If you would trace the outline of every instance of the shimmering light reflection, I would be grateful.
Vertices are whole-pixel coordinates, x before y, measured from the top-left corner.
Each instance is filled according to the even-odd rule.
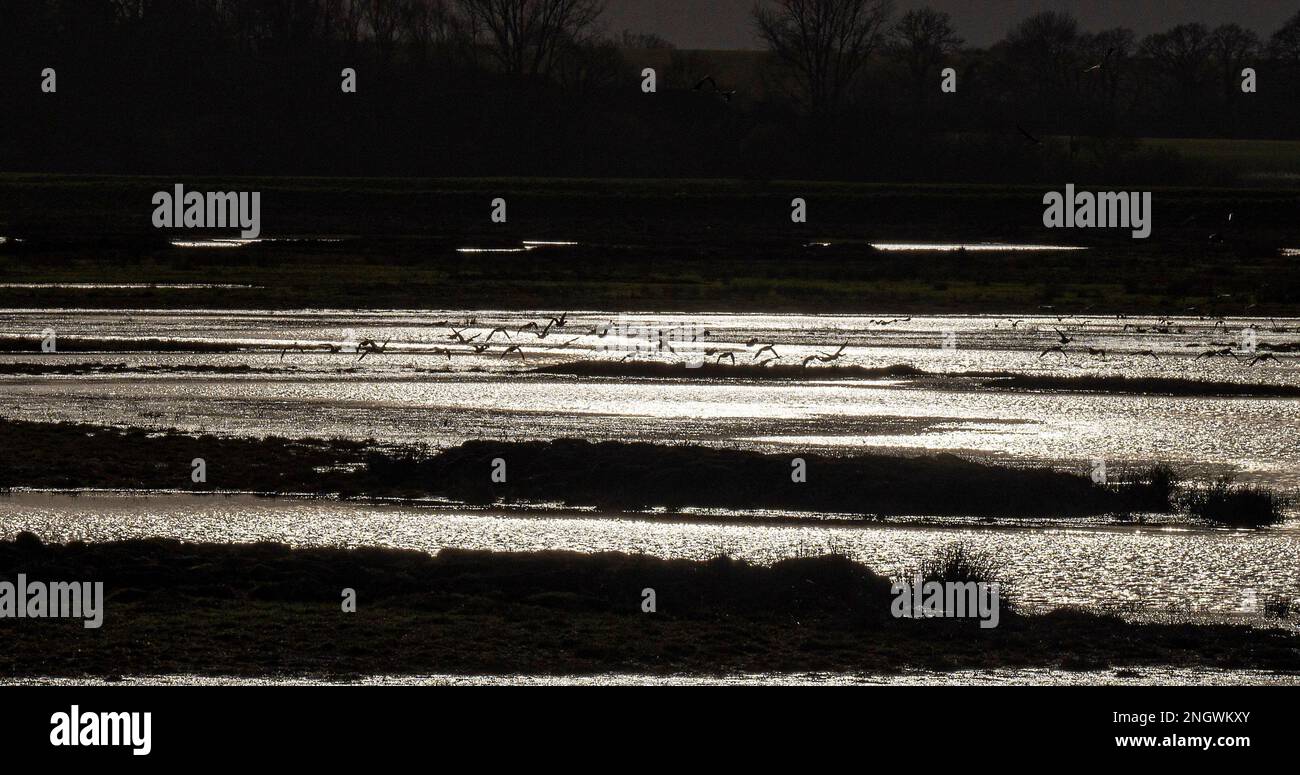
[[[1261,600],[1271,595],[1294,596],[1300,585],[1300,530],[1293,527],[1256,533],[1194,529],[880,526],[847,527],[693,524],[626,518],[520,516],[294,499],[260,499],[249,496],[140,496],[101,494],[22,493],[0,497],[0,535],[6,538],[26,529],[50,541],[99,541],[158,536],[190,541],[235,542],[274,541],[303,546],[385,546],[435,552],[445,547],[509,551],[556,550],[643,552],[654,556],[707,559],[722,551],[761,563],[817,552],[839,551],[881,572],[897,577],[942,546],[959,540],[991,554],[1004,564],[1019,599],[1032,606],[1095,605],[1127,602],[1152,613],[1231,612],[1240,606],[1244,589],[1253,589]]]
[[[737,364],[755,363],[759,348],[771,343],[785,365],[845,346],[839,365],[875,368],[901,364],[936,374],[1001,372],[1054,377],[1140,377],[1300,386],[1300,360],[1287,346],[1300,338],[1300,320],[1187,317],[1166,320],[1096,316],[956,316],[621,313],[571,310],[563,333],[553,329],[544,341],[536,333],[562,310],[522,313],[487,310],[385,311],[171,311],[0,310],[0,329],[29,337],[49,326],[59,332],[61,346],[79,339],[107,342],[111,353],[59,352],[58,365],[83,366],[88,374],[39,375],[51,357],[24,353],[0,354],[0,363],[14,365],[13,376],[0,376],[0,416],[161,427],[246,435],[322,435],[447,446],[472,438],[590,438],[702,443],[765,449],[813,446],[831,451],[871,447],[917,452],[940,451],[1073,466],[1102,457],[1113,466],[1161,461],[1219,475],[1235,468],[1243,481],[1300,488],[1300,449],[1294,444],[1296,398],[1230,398],[975,388],[968,380],[846,379],[814,364],[800,380],[711,379],[583,378],[522,374],[518,371],[578,360],[684,362],[707,351],[735,353]],[[1197,358],[1206,348],[1232,346],[1250,326],[1262,351],[1276,347],[1277,361],[1251,366],[1248,358]],[[697,341],[675,341],[674,351],[646,352],[646,343],[618,335],[628,331],[690,330]],[[359,363],[353,353],[327,351],[352,333],[391,345]],[[1039,357],[1059,329],[1073,337],[1068,356]],[[479,346],[497,326],[504,329],[482,353],[454,339],[450,326]],[[160,338],[186,352],[152,352]],[[956,335],[957,350],[940,347],[946,331]],[[122,364],[110,377],[94,367],[101,363]],[[199,374],[209,367],[248,374]],[[526,353],[502,356],[508,343]]]
[[[169,243],[174,247],[185,248],[235,248],[254,243],[257,240],[249,239],[202,239],[200,240],[173,240]]]
[[[960,251],[975,252],[1006,252],[1029,251],[1037,252],[1050,251],[1068,251],[1087,250],[1086,247],[1054,245],[998,243],[871,243],[871,247],[886,252],[917,251],[952,252]]]
[[[1247,686],[1300,684],[1300,675],[1281,674],[1265,671],[1159,667],[1126,668],[1114,670],[1091,671],[1032,668],[939,672],[911,671],[886,675],[842,673],[749,673],[713,677],[648,674],[606,674],[560,676],[536,675],[368,675],[350,679],[316,678],[293,676],[257,677],[172,674],[113,677],[112,681],[95,677],[74,678],[50,677],[0,679],[0,685],[84,686],[127,685],[227,686],[232,685],[276,686],[330,686],[353,685],[410,686],[467,686],[490,685],[517,686],[689,686],[754,685],[806,686],[947,685],[1052,685],[1083,686],[1112,685]]]

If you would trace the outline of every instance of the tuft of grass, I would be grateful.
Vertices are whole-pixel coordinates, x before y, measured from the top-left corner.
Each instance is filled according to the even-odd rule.
[[[955,583],[998,584],[1000,603],[1004,611],[1012,611],[1010,588],[1003,566],[989,553],[978,550],[965,543],[956,542],[939,547],[930,557],[924,559],[908,577],[920,576],[922,582]]]
[[[1229,479],[1223,478],[1208,485],[1188,490],[1182,498],[1182,509],[1189,514],[1219,524],[1237,527],[1262,527],[1280,523],[1284,518],[1284,511],[1288,503],[1285,496],[1257,486],[1236,486]]]

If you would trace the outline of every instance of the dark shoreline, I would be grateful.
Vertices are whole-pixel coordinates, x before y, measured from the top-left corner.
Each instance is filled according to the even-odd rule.
[[[709,180],[641,180],[246,178],[180,176],[192,190],[259,190],[265,202],[263,237],[338,236],[342,242],[284,241],[217,249],[174,248],[168,241],[232,236],[228,234],[151,228],[151,192],[170,189],[180,178],[0,174],[0,260],[0,276],[13,283],[217,283],[223,288],[0,288],[0,307],[285,309],[316,308],[433,309],[564,309],[579,299],[590,308],[629,310],[961,313],[1027,314],[1049,307],[1059,313],[1163,315],[1195,307],[1201,314],[1287,316],[1300,307],[1300,278],[1281,249],[1300,247],[1295,190],[1157,188],[1160,217],[1148,241],[1105,230],[1052,230],[1042,227],[1042,185],[909,185]],[[895,254],[874,249],[870,242],[1077,243],[1086,252]],[[1210,243],[1199,214],[1249,210],[1251,221],[1222,243]],[[807,198],[813,213],[808,224],[790,223],[791,198]],[[488,204],[498,195],[510,201],[509,223],[491,223]],[[466,247],[514,247],[515,253],[458,253]],[[523,248],[525,240],[579,243]]]
[[[1106,614],[1067,608],[1034,616],[1003,609],[996,628],[982,629],[974,619],[895,619],[890,612],[890,582],[858,564],[834,555],[788,560],[766,567],[725,558],[699,562],[620,554],[443,552],[436,555],[381,549],[294,549],[278,544],[189,544],[159,539],[98,544],[44,544],[29,535],[0,543],[0,579],[99,580],[106,584],[104,626],[85,630],[79,620],[0,620],[7,647],[0,654],[0,672],[8,676],[114,676],[144,674],[257,675],[466,674],[582,675],[611,672],[718,675],[734,672],[857,672],[887,674],[909,669],[950,670],[1031,667],[1095,670],[1113,666],[1165,666],[1300,671],[1295,633],[1243,625],[1134,623]],[[357,613],[341,612],[344,588],[357,591]],[[657,612],[641,611],[642,591],[655,589]]]
[[[1109,485],[1096,484],[1087,475],[1029,467],[1017,468],[970,461],[949,454],[910,457],[872,454],[844,457],[802,454],[807,481],[794,481],[794,454],[774,454],[694,446],[561,439],[529,442],[472,441],[444,450],[386,449],[372,442],[314,439],[246,439],[71,424],[0,420],[0,447],[24,450],[22,455],[0,460],[0,487],[162,489],[201,492],[223,490],[409,498],[438,496],[473,505],[552,502],[572,506],[631,510],[662,507],[673,513],[685,508],[763,509],[853,515],[860,519],[910,515],[1028,518],[1074,517],[1173,511],[1174,473],[1161,468],[1115,476]],[[205,461],[207,481],[192,482],[193,460]],[[504,464],[505,481],[495,480],[499,460]]]
[[[902,380],[928,387],[951,389],[983,389],[1208,397],[1300,397],[1300,386],[1210,381],[1175,378],[1108,376],[1061,376],[999,372],[930,372],[905,364],[882,367],[832,366],[774,366],[705,364],[693,369],[682,363],[597,361],[585,360],[535,368],[531,373],[589,377],[682,379],[819,380],[825,379]]]

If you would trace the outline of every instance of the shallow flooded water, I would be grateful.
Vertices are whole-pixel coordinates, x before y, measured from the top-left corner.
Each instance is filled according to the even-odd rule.
[[[1074,377],[1160,377],[1234,383],[1300,386],[1300,358],[1284,350],[1300,338],[1300,321],[1188,318],[971,317],[744,315],[621,315],[617,313],[510,313],[464,310],[433,312],[111,312],[55,310],[0,312],[0,335],[36,338],[45,330],[55,331],[66,348],[50,354],[0,354],[0,364],[20,368],[66,367],[64,374],[14,373],[0,377],[0,416],[45,421],[67,420],[242,435],[333,436],[448,447],[470,438],[549,439],[563,436],[703,443],[766,449],[943,451],[1079,468],[1104,459],[1110,468],[1170,461],[1196,477],[1233,472],[1240,480],[1300,488],[1300,446],[1295,443],[1299,398],[1216,397],[977,389],[967,381],[830,378],[818,356],[839,365],[879,367],[903,364],[934,373],[1009,373]],[[719,379],[582,378],[526,373],[538,366],[585,360],[711,363],[729,353],[728,363],[808,364],[806,378],[786,380]],[[99,351],[67,351],[81,338]],[[156,352],[160,341],[181,351]],[[354,352],[367,339],[372,351]],[[107,363],[113,374],[93,372]]]
[[[1300,489],[1299,398],[1127,395],[1097,391],[1011,390],[960,380],[830,377],[823,364],[879,367],[904,364],[938,375],[970,372],[1065,376],[1174,377],[1187,380],[1298,386],[1300,363],[1288,346],[1300,340],[1300,320],[1170,318],[831,316],[736,314],[513,313],[485,310],[339,312],[0,310],[0,336],[37,341],[50,330],[61,344],[53,353],[0,353],[0,416],[49,422],[66,421],[249,436],[340,437],[441,448],[471,439],[619,439],[833,453],[867,449],[919,455],[941,452],[1082,470],[1103,459],[1111,471],[1165,461],[1195,479],[1223,475],[1287,490]],[[856,526],[724,523],[728,514],[714,514],[712,523],[688,524],[643,516],[502,512],[250,497],[20,493],[0,498],[0,534],[31,530],[49,540],[107,540],[158,535],[192,541],[281,541],[295,545],[392,546],[434,552],[445,547],[503,550],[620,551],[702,559],[724,552],[761,562],[829,551],[843,552],[886,574],[899,575],[945,544],[962,541],[1001,560],[1021,602],[1037,608],[1064,605],[1117,606],[1155,613],[1242,615],[1253,601],[1300,596],[1300,539],[1295,510],[1282,528],[1241,532],[1180,526],[901,524]],[[809,364],[793,379],[695,378],[584,377],[529,373],[536,366],[577,361],[715,362]],[[1277,357],[1250,365],[1264,351]]]
[[[1097,671],[1034,669],[964,670],[947,672],[909,671],[891,675],[843,673],[763,673],[714,676],[618,674],[542,676],[536,675],[367,675],[350,679],[298,677],[262,677],[178,675],[146,675],[115,677],[110,680],[99,678],[48,678],[0,679],[0,685],[59,685],[66,686],[133,685],[191,685],[214,686],[237,685],[270,686],[464,686],[487,685],[529,686],[730,686],[735,685],[838,686],[1006,685],[1013,686],[1057,685],[1066,686],[1126,685],[1143,686],[1267,686],[1300,684],[1300,675],[1250,670],[1235,671],[1208,669],[1144,668]]]
[[[0,538],[26,529],[51,542],[162,537],[198,542],[280,542],[298,546],[380,546],[435,552],[445,547],[505,551],[632,552],[667,558],[708,559],[723,553],[765,564],[787,558],[836,552],[844,554],[897,579],[942,547],[958,542],[993,556],[1002,566],[1015,599],[1034,609],[1070,605],[1122,607],[1128,613],[1159,615],[1250,614],[1270,598],[1300,599],[1300,526],[1293,524],[1264,531],[1235,531],[1183,526],[1034,525],[884,525],[840,526],[680,522],[645,515],[605,516],[560,510],[525,513],[500,510],[365,504],[318,499],[272,499],[249,496],[139,495],[105,493],[67,494],[29,492],[0,496]]]

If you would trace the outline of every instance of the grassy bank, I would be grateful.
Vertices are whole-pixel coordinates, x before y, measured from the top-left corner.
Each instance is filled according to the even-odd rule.
[[[801,454],[807,481],[794,481],[794,454],[771,454],[714,448],[563,439],[531,442],[472,441],[434,453],[379,449],[369,444],[345,441],[226,438],[64,424],[0,421],[0,446],[24,452],[0,460],[0,487],[222,490],[411,497],[439,496],[471,504],[546,502],[614,509],[710,507],[840,513],[851,519],[905,515],[998,517],[1072,517],[1169,511],[1174,482],[1171,474],[1161,468],[1102,486],[1084,475],[1032,467],[1019,468],[968,461],[952,455],[908,457],[880,455],[832,456]],[[206,482],[192,482],[192,461],[200,457],[206,465]]]
[[[193,231],[152,229],[150,196],[178,182],[161,178],[0,175],[0,237],[0,283],[222,283],[244,288],[0,288],[0,307],[445,308],[769,311],[1031,313],[1046,305],[1069,312],[1162,314],[1194,307],[1207,314],[1286,315],[1300,304],[1300,278],[1279,248],[1300,246],[1300,209],[1292,190],[1164,189],[1155,192],[1154,235],[1141,241],[1113,229],[1045,230],[1041,186],[903,185],[725,181],[453,179],[206,178],[183,181],[192,190],[256,190],[262,192],[263,237],[326,235],[344,238],[337,242],[274,242],[229,249],[172,248],[168,239],[195,239]],[[898,254],[873,250],[868,242],[988,241],[1080,244],[1085,252]],[[792,224],[790,202],[797,196],[809,201],[809,223]],[[489,203],[498,196],[508,200],[508,223],[492,224]],[[1228,211],[1238,225],[1220,242],[1207,239]],[[515,248],[519,253],[459,253],[463,247]],[[524,240],[580,243],[522,249]]]
[[[99,580],[106,584],[103,628],[85,630],[79,620],[0,619],[0,673],[8,676],[167,673],[226,675],[350,675],[379,673],[570,674],[605,672],[720,674],[739,671],[854,671],[882,673],[912,668],[938,669],[1057,667],[1073,669],[1158,665],[1300,670],[1296,636],[1284,630],[1181,624],[1133,624],[1114,617],[1073,610],[1027,616],[1003,609],[997,628],[981,629],[975,619],[895,619],[889,581],[863,566],[836,556],[788,560],[767,568],[724,558],[700,562],[618,554],[442,552],[436,556],[380,549],[291,549],[282,545],[185,544],[164,540],[50,546],[25,535],[0,543],[0,580],[24,573],[32,580]],[[357,612],[341,612],[342,590],[356,590]],[[655,590],[656,612],[642,612],[643,589]]]
[[[813,380],[844,379],[904,380],[931,387],[937,385],[954,388],[1125,394],[1139,395],[1300,397],[1300,387],[1292,385],[1257,384],[1155,377],[1095,376],[1065,376],[1003,372],[965,372],[943,373],[931,372],[906,364],[897,364],[885,367],[772,365],[707,363],[691,369],[686,364],[643,361],[584,360],[539,367],[532,371],[536,373],[589,377],[677,379]]]

